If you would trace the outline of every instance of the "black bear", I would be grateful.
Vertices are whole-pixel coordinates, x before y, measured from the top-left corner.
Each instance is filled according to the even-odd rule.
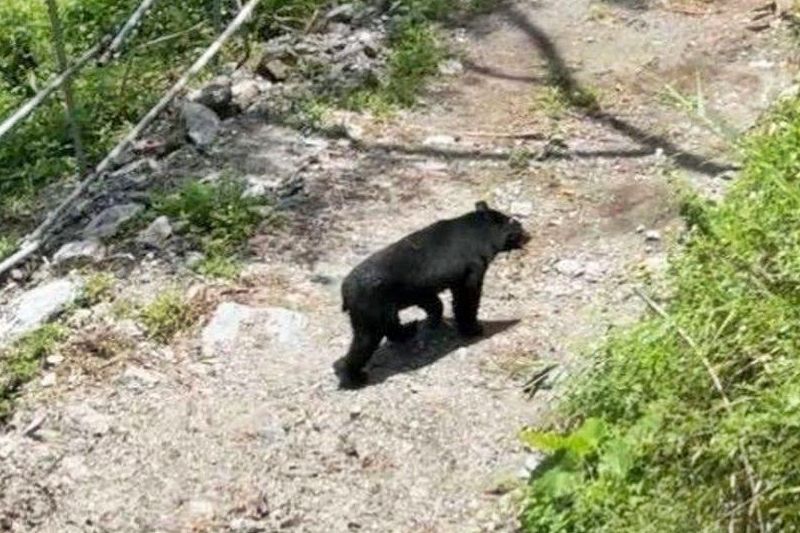
[[[460,333],[466,336],[479,336],[483,332],[477,317],[485,271],[498,253],[522,248],[531,239],[519,222],[498,211],[489,208],[485,201],[476,203],[476,210],[456,218],[437,222],[402,239],[375,253],[354,268],[342,283],[343,310],[349,313],[353,332],[352,344],[346,356],[335,363],[334,368],[342,388],[356,388],[366,384],[367,378],[364,368],[384,337],[394,342],[406,341],[416,333],[417,322],[401,325],[398,314],[400,310],[413,306],[421,307],[426,313],[430,324],[435,327],[442,321],[443,307],[438,294],[447,289],[451,290],[456,324]]]

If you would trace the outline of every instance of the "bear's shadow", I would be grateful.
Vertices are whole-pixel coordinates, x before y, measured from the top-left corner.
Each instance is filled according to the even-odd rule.
[[[488,339],[518,324],[520,319],[497,321],[480,321],[485,331],[481,337],[464,337],[459,334],[451,323],[446,320],[438,328],[431,328],[426,325],[422,325],[414,338],[402,343],[384,342],[374,354],[369,365],[366,369],[369,377],[366,387],[380,384],[397,374],[408,372],[412,372],[432,364],[460,348],[469,346]]]

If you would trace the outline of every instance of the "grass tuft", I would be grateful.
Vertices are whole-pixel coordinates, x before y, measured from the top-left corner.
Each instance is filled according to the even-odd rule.
[[[153,300],[139,310],[138,317],[150,338],[162,343],[168,343],[179,333],[187,329],[193,325],[197,317],[196,309],[186,299],[183,294],[177,290],[169,290],[160,294]]]
[[[12,414],[14,400],[20,388],[38,375],[44,359],[49,355],[53,353],[65,336],[65,331],[60,325],[48,324],[24,336],[18,340],[10,347],[0,352],[0,421],[4,421]]]
[[[233,278],[238,275],[239,265],[238,257],[242,252],[248,240],[264,220],[264,208],[268,207],[263,199],[245,196],[245,187],[244,182],[228,177],[209,183],[193,181],[177,192],[158,199],[155,208],[159,213],[167,215],[184,227],[183,231],[206,255],[206,259],[197,266],[198,271],[205,275],[227,278]],[[268,215],[270,223],[277,224],[281,220],[275,212]]]
[[[526,532],[569,532],[758,531],[792,531],[800,529],[796,495],[800,480],[800,228],[800,99],[780,105],[745,143],[745,169],[724,200],[717,205],[687,197],[682,210],[690,228],[683,249],[672,257],[669,275],[668,321],[655,316],[611,337],[593,359],[588,372],[578,377],[561,405],[565,426],[523,432],[525,443],[548,453],[550,457],[530,481],[528,503],[522,518]],[[727,410],[699,356],[676,334],[676,327],[688,333],[718,374],[733,407]],[[745,447],[761,490],[754,501],[739,444]]]

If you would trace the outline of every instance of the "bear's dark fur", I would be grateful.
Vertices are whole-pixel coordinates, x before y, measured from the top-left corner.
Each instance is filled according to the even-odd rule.
[[[475,210],[457,218],[440,221],[410,235],[374,254],[353,269],[342,284],[343,310],[349,313],[353,332],[352,344],[346,356],[335,363],[334,367],[343,388],[353,388],[364,385],[367,380],[364,368],[384,337],[395,342],[406,340],[415,334],[417,323],[401,325],[398,312],[406,307],[419,306],[425,311],[431,325],[436,326],[442,321],[443,306],[437,294],[448,289],[452,292],[455,318],[459,333],[468,336],[482,335],[482,329],[477,318],[484,275],[490,263],[498,253],[522,248],[530,238],[519,222],[498,211],[490,209],[485,202],[478,202]]]

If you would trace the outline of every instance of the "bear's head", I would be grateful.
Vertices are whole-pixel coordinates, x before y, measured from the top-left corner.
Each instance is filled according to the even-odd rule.
[[[496,210],[491,209],[485,201],[480,201],[476,203],[476,211],[482,214],[491,224],[490,231],[490,238],[494,247],[500,251],[509,251],[523,248],[531,238],[529,234],[525,231],[520,222]]]

